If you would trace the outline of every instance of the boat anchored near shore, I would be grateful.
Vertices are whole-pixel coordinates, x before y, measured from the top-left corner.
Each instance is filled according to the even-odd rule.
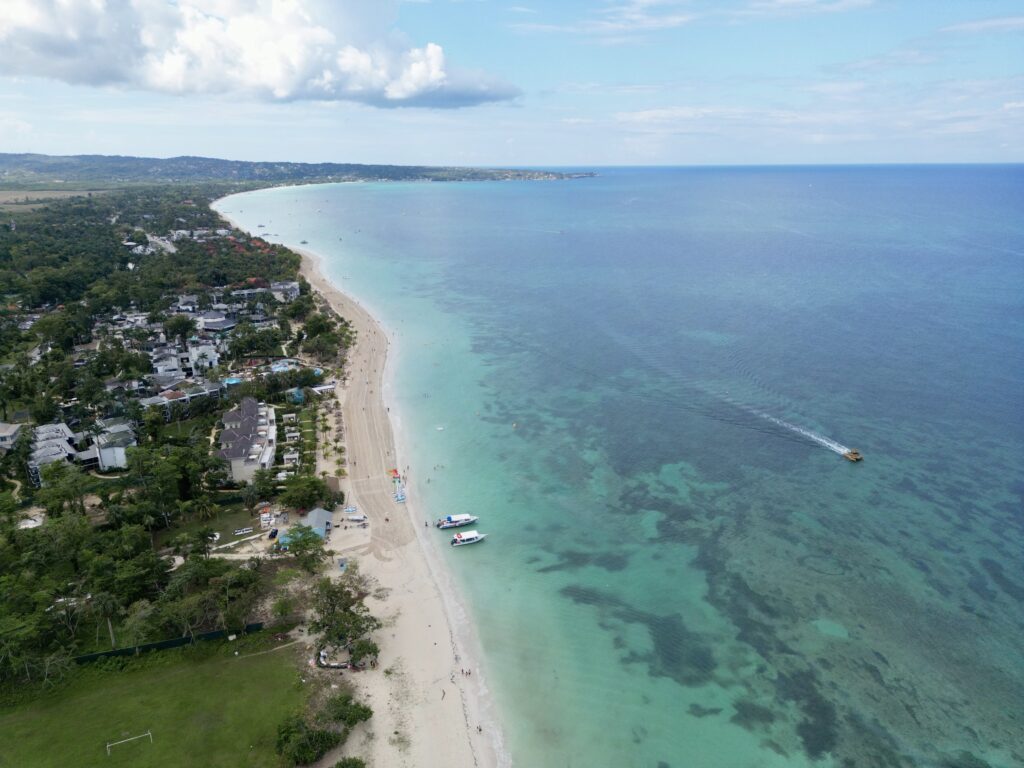
[[[435,523],[436,527],[443,530],[446,529],[461,527],[472,524],[478,521],[479,517],[467,514],[460,514],[456,515],[451,515],[438,519]]]
[[[451,546],[462,546],[481,542],[486,538],[487,534],[482,534],[475,530],[455,534],[450,542]]]

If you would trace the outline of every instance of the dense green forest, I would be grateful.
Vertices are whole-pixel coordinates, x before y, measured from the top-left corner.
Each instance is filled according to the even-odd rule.
[[[214,230],[228,227],[208,206],[212,200],[237,188],[231,183],[150,186],[61,199],[17,214],[0,226],[0,421],[17,412],[39,424],[61,419],[88,433],[98,418],[125,417],[135,424],[138,445],[128,450],[128,470],[102,478],[64,461],[44,466],[38,490],[25,481],[25,463],[31,448],[29,429],[0,460],[0,669],[0,687],[52,684],[68,673],[74,655],[239,625],[273,613],[267,604],[278,585],[280,563],[212,558],[213,524],[221,515],[249,517],[258,502],[280,495],[283,504],[306,507],[332,500],[321,478],[303,474],[280,486],[264,473],[256,485],[237,488],[228,483],[224,462],[209,449],[221,413],[245,396],[285,404],[287,391],[313,385],[318,380],[309,368],[274,374],[242,384],[222,399],[201,398],[184,407],[144,411],[136,400],[103,386],[110,379],[138,379],[151,372],[150,356],[135,346],[152,335],[140,328],[138,338],[110,338],[98,323],[130,310],[164,322],[169,336],[186,336],[195,330],[193,320],[166,312],[177,292],[190,291],[209,299],[209,288],[297,279],[298,255],[239,232],[177,240],[174,253],[161,247],[137,257],[129,243],[147,244],[147,234],[165,237],[170,230]],[[260,332],[242,322],[228,343],[231,358],[279,351],[292,337],[289,321],[303,323],[294,340],[312,350],[351,341],[345,321],[318,311],[308,292],[284,306],[265,293],[259,296],[281,326]],[[323,560],[319,538],[309,547],[295,547],[293,562],[315,571]],[[17,523],[29,507],[46,511],[46,524],[23,529]],[[80,355],[81,345],[101,341]]]
[[[177,244],[177,253],[159,252],[138,260],[121,243],[126,239],[146,244],[146,232],[162,234],[174,229],[199,229],[227,226],[208,206],[212,200],[234,190],[234,186],[209,184],[124,190],[57,201],[42,208],[18,213],[17,220],[0,226],[0,283],[9,300],[18,299],[25,308],[53,302],[67,303],[85,299],[90,316],[117,306],[126,308],[133,303],[145,312],[156,306],[167,291],[233,284],[256,274],[267,281],[294,277],[299,263],[298,256],[284,248],[246,239],[236,242],[219,239],[203,243],[187,240]]]

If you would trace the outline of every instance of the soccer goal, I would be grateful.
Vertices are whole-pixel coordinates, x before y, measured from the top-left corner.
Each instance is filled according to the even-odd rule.
[[[151,743],[153,742],[153,738],[151,730],[149,730],[142,734],[134,736],[114,742],[108,742],[106,745],[106,749],[108,756],[110,756],[112,747],[139,739],[143,739],[148,737]]]

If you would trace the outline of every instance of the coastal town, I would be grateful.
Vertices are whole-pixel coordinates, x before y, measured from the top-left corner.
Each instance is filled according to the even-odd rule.
[[[458,742],[443,727],[426,739],[408,725],[411,702],[402,702],[396,684],[407,692],[440,677],[454,687],[456,659],[442,596],[420,555],[401,554],[419,546],[408,518],[404,470],[400,472],[380,392],[387,340],[370,316],[325,281],[310,260],[225,223],[209,206],[226,188],[171,186],[85,195],[4,213],[0,237],[0,265],[5,291],[0,319],[0,577],[4,584],[0,688],[19,707],[48,691],[73,690],[83,679],[137,666],[144,671],[159,656],[184,666],[202,666],[218,655],[289,659],[268,677],[261,707],[288,716],[267,725],[264,746],[272,764],[360,766],[364,756],[415,766],[424,750],[486,755],[480,716],[465,691],[448,702],[467,723]],[[432,663],[396,674],[409,654],[438,631]],[[419,577],[428,587],[404,598],[391,595],[405,579]],[[107,750],[128,750],[140,734],[112,732]],[[381,571],[378,560],[398,555],[407,561],[407,573]],[[277,680],[299,674],[303,682],[283,693]],[[390,740],[373,735],[377,719],[390,727]],[[350,475],[355,454],[359,456],[359,480]],[[444,709],[426,718],[452,719]]]
[[[1024,768],[1024,0],[607,0],[506,3],[471,0],[0,0],[0,768]]]

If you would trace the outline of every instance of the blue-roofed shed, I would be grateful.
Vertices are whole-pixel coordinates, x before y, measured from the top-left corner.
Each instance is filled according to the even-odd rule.
[[[325,509],[318,507],[308,512],[303,519],[303,524],[307,525],[313,529],[316,533],[322,537],[326,537],[326,534],[331,525],[332,519],[332,513]]]

